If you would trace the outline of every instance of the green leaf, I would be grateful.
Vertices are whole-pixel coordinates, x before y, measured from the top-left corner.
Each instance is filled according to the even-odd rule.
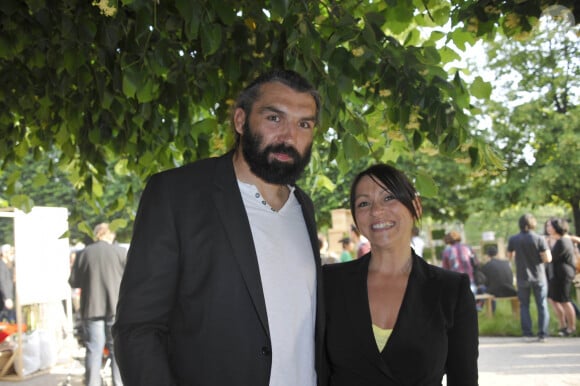
[[[137,88],[136,96],[139,103],[147,103],[153,101],[156,96],[156,91],[158,90],[159,86],[152,78],[148,78],[142,86],[138,90]]]
[[[102,197],[103,195],[103,187],[101,183],[97,178],[93,177],[92,182],[92,193],[97,197]]]
[[[34,176],[32,180],[32,186],[36,188],[46,185],[49,181],[47,175],[43,173],[39,173],[35,175]]]
[[[137,73],[129,68],[127,68],[123,73],[123,80],[122,84],[123,94],[130,98],[134,97],[138,88],[139,88],[140,80]]]
[[[217,120],[213,119],[204,119],[202,120],[194,123],[192,127],[191,131],[196,137],[203,133],[206,134],[211,134],[215,131],[217,130],[218,124]]]
[[[438,25],[442,26],[444,25],[449,21],[450,17],[450,5],[448,4],[443,4],[442,6],[436,7],[436,9],[430,14],[433,16],[434,22]]]
[[[222,34],[221,27],[216,24],[210,24],[205,26],[205,28],[201,29],[201,40],[203,53],[206,57],[215,53],[220,47],[222,43]]]
[[[408,27],[413,19],[414,8],[411,2],[398,1],[396,7],[388,7],[386,13],[386,25],[393,33],[398,34],[404,32]]]
[[[318,189],[325,189],[330,192],[334,191],[335,187],[336,187],[334,183],[333,183],[331,179],[324,175],[317,175],[315,181],[315,188]]]
[[[362,32],[362,36],[366,45],[373,47],[376,43],[376,38],[374,30],[370,22],[366,22],[368,23],[365,23],[364,28]]]
[[[120,219],[116,219],[110,222],[110,229],[113,231],[117,231],[118,229],[122,229],[126,227],[128,223],[126,219],[122,218]]]
[[[99,144],[101,141],[101,130],[98,128],[94,128],[90,130],[89,133],[88,137],[90,142],[94,144]]]
[[[26,213],[30,212],[34,206],[34,201],[27,195],[22,194],[20,195],[15,195],[11,197],[10,198],[10,205],[23,211]]]
[[[463,51],[465,51],[466,43],[468,43],[471,45],[475,44],[476,38],[472,33],[464,30],[460,28],[455,28],[449,35],[451,39],[457,47]]]
[[[125,176],[130,175],[130,172],[127,167],[128,163],[127,159],[121,159],[121,160],[115,163],[114,170],[117,175],[121,176]]]
[[[13,51],[12,45],[8,36],[6,36],[3,34],[4,35],[0,35],[0,58],[5,59],[10,59],[12,55]]]
[[[435,47],[431,46],[425,47],[424,54],[425,63],[428,64],[437,64],[441,61],[441,57],[438,51]]]
[[[343,137],[344,152],[346,159],[358,159],[363,156],[367,153],[367,149],[360,144],[356,139],[356,138],[349,134],[348,134]]]
[[[437,197],[438,193],[438,187],[435,181],[429,173],[421,171],[416,175],[416,179],[415,183],[417,191],[419,192],[421,197],[425,197],[428,198],[433,197]]]
[[[446,46],[445,46],[440,49],[439,50],[439,54],[443,63],[449,63],[456,60],[458,61],[461,60],[461,56],[454,50]]]
[[[202,13],[200,2],[196,1],[186,0],[176,0],[176,7],[180,14],[183,18],[186,26],[185,31],[188,38],[194,40],[198,38],[199,28],[201,22],[200,17]]]
[[[77,226],[80,232],[81,232],[87,236],[91,239],[95,238],[94,237],[93,230],[89,224],[85,221],[83,221],[79,223],[78,222]]]
[[[286,15],[288,11],[288,0],[270,0],[271,6],[271,14],[272,18],[284,18]]]
[[[481,76],[477,76],[472,83],[470,87],[470,91],[473,96],[480,99],[489,99],[492,91],[492,87],[491,83],[484,81]]]

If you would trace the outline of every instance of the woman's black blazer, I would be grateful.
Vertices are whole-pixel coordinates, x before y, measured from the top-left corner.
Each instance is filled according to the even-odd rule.
[[[371,253],[351,262],[323,266],[326,314],[326,335],[325,346],[329,369],[329,386],[376,385],[419,385],[423,386],[440,385],[446,373],[448,386],[466,386],[477,385],[478,332],[477,311],[467,275],[453,272],[431,265],[415,255],[413,257],[413,266],[398,317],[390,338],[382,352],[378,350],[372,330],[367,291],[367,276]]]

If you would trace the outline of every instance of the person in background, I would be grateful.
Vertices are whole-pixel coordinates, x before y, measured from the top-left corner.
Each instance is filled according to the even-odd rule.
[[[101,386],[101,370],[104,348],[108,349],[111,360],[113,386],[123,385],[116,360],[111,330],[114,320],[118,297],[120,284],[126,262],[126,249],[114,243],[116,234],[109,228],[109,223],[100,223],[94,227],[94,237],[96,241],[79,252],[74,260],[69,279],[70,287],[81,289],[80,308],[80,315],[82,319],[84,343],[86,349],[85,360],[85,386]]]
[[[414,225],[412,232],[413,235],[411,241],[411,245],[417,256],[422,257],[423,257],[423,252],[425,244],[425,242],[421,236],[420,237],[420,232],[419,227],[415,226]]]
[[[549,316],[547,297],[548,290],[547,277],[544,264],[552,262],[551,252],[547,245],[545,238],[535,232],[537,221],[532,214],[524,214],[519,218],[518,223],[520,229],[519,233],[511,236],[508,240],[507,253],[510,260],[515,259],[517,288],[520,305],[520,322],[523,336],[526,341],[534,341],[545,342],[548,334]],[[538,314],[538,335],[535,339],[532,332],[532,322],[530,312],[530,297],[532,292],[536,303]]]
[[[314,208],[311,200],[295,183],[309,162],[315,128],[318,123],[321,103],[318,92],[301,75],[289,70],[273,70],[258,77],[241,92],[233,108],[232,124],[236,135],[235,149],[220,157],[211,158],[159,173],[151,177],[142,195],[134,225],[127,266],[122,282],[116,323],[114,328],[116,348],[124,380],[128,385],[170,385],[253,386],[286,385],[315,386],[318,378],[324,379],[322,344],[324,326],[320,259]]]
[[[454,230],[452,230],[446,235],[444,239],[447,244],[446,248],[442,251],[442,267],[449,270],[467,274],[470,279],[471,287],[473,294],[475,294],[477,285],[475,279],[475,268],[477,261],[474,253],[471,247],[461,242],[462,238],[460,233]]]
[[[16,323],[15,302],[15,287],[13,265],[13,247],[9,244],[3,244],[0,248],[0,301],[1,299],[0,308],[0,322]]]
[[[344,238],[340,240],[342,248],[342,251],[340,257],[340,262],[345,262],[353,260],[354,246],[354,244],[352,240],[348,237],[344,237]]]
[[[546,225],[546,231],[554,243],[551,248],[553,276],[549,283],[548,296],[552,301],[552,305],[558,319],[559,327],[558,335],[563,336],[573,336],[576,332],[576,316],[571,297],[572,283],[575,276],[575,255],[574,246],[571,238],[567,236],[569,228],[568,222],[564,219],[558,218],[551,218]]]
[[[371,252],[352,262],[323,266],[323,273],[327,326],[326,345],[330,386],[355,385],[441,385],[445,374],[448,386],[474,386],[478,384],[478,320],[469,278],[466,274],[449,271],[430,264],[416,255],[411,247],[412,227],[420,219],[422,208],[417,192],[406,176],[394,167],[378,163],[355,176],[350,195],[350,207],[357,226],[370,242]]]
[[[338,258],[332,253],[329,251],[328,247],[328,243],[325,236],[324,235],[319,233],[318,236],[320,254],[321,262],[322,265],[329,264],[331,264],[339,262]]]
[[[507,297],[516,296],[517,292],[514,286],[514,276],[509,261],[497,258],[498,250],[496,245],[488,245],[485,250],[486,255],[489,257],[489,261],[481,267],[480,271],[482,275],[484,288],[484,292],[495,296],[496,297]],[[495,311],[496,302],[492,299],[492,310]]]
[[[371,247],[369,242],[363,234],[362,236],[356,225],[352,224],[351,226],[350,237],[354,243],[355,247],[355,255],[357,259],[361,257],[369,252]]]

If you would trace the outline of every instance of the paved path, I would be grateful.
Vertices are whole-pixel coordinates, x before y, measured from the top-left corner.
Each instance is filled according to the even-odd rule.
[[[520,338],[490,338],[480,337],[479,386],[580,386],[580,338],[569,338],[551,337],[544,343],[535,342],[531,343],[525,342]]]
[[[549,338],[546,343],[528,343],[519,338],[481,337],[480,342],[480,356],[479,361],[480,379],[479,386],[580,386],[580,338]],[[21,381],[0,381],[1,386],[64,386],[68,377],[70,377],[70,386],[82,386],[83,369],[82,358],[78,357],[69,364],[56,366],[49,373],[33,376]]]

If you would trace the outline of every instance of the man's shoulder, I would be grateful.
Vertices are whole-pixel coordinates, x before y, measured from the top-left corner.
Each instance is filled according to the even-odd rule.
[[[534,233],[532,232],[523,232],[523,231],[509,237],[508,239],[508,243],[511,242],[519,242],[526,241],[532,239]]]
[[[184,174],[191,175],[198,175],[201,177],[211,177],[215,174],[211,172],[219,165],[221,165],[229,159],[231,161],[231,153],[227,153],[217,157],[211,157],[197,160],[191,163],[159,172],[153,175],[152,178],[177,179],[182,178]]]
[[[300,204],[306,204],[310,206],[311,210],[314,210],[314,205],[309,195],[297,185],[295,185],[294,188],[294,193]]]
[[[493,258],[487,262],[482,268],[482,269],[486,270],[484,269],[502,268],[506,266],[509,266],[509,261],[501,259],[495,258]]]

